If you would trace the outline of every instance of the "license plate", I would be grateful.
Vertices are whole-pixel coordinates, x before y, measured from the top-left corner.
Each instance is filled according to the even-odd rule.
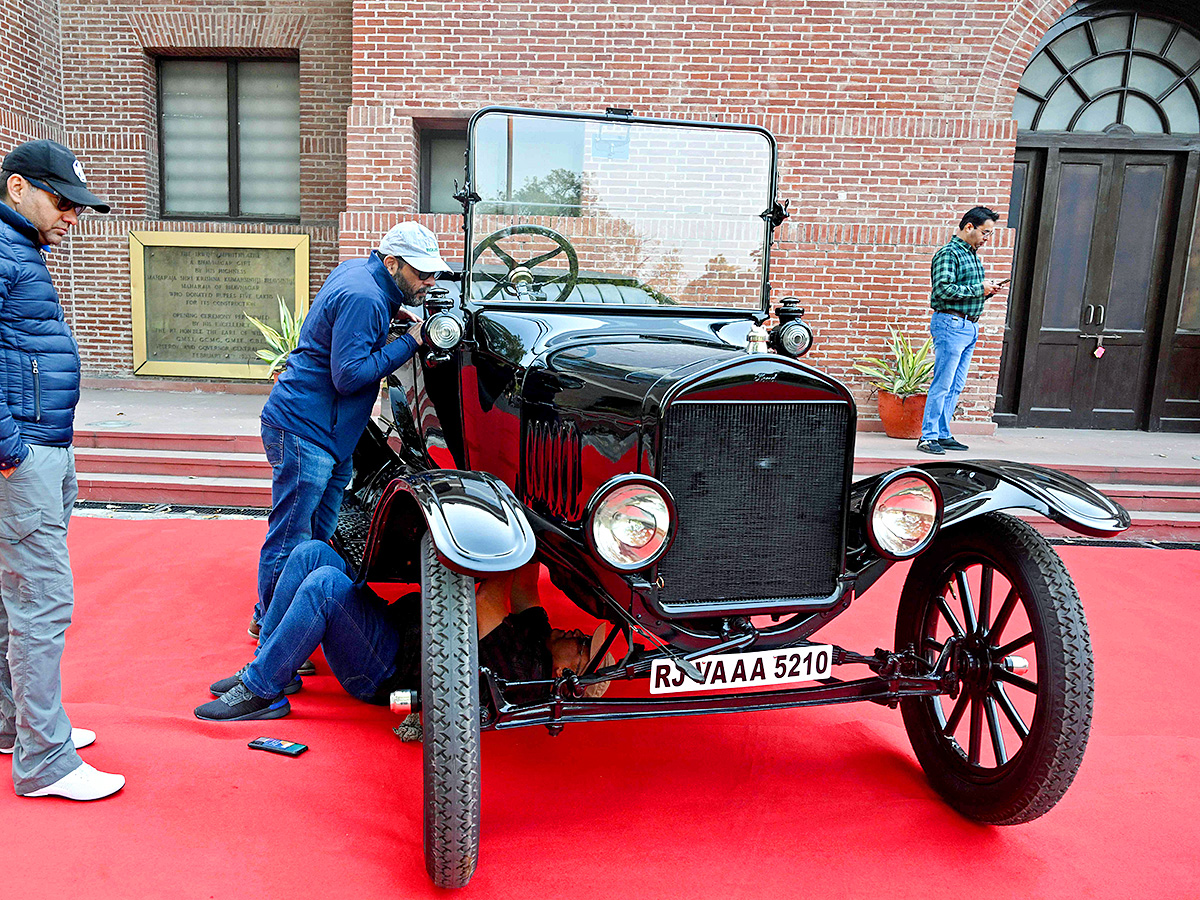
[[[693,660],[704,678],[702,683],[694,682],[671,660],[655,660],[651,670],[650,694],[659,694],[698,691],[735,689],[813,681],[830,677],[833,649],[828,645],[806,645],[802,647],[744,653],[717,654]]]

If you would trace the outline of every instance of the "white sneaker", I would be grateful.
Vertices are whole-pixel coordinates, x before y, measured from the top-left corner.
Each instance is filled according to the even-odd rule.
[[[81,728],[72,728],[71,739],[76,750],[86,747],[95,742],[96,738],[95,732]],[[0,748],[0,754],[13,754],[16,745],[12,747],[4,748]]]
[[[23,796],[32,797],[57,796],[79,801],[89,801],[106,797],[119,791],[125,784],[125,776],[101,772],[84,762],[77,768],[52,784]]]

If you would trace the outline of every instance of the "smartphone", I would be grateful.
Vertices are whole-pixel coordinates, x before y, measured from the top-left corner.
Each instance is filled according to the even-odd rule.
[[[1006,286],[1010,283],[1011,279],[1009,277],[998,282],[998,286],[1002,288]]]
[[[257,749],[294,757],[299,755],[307,750],[308,746],[303,744],[265,737],[260,737],[249,742],[248,747],[252,749]]]

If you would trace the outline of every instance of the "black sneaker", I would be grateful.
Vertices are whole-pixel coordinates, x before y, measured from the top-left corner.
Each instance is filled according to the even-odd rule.
[[[237,674],[219,680],[210,685],[210,693],[215,697],[219,697],[231,689],[240,682],[241,675],[246,671],[247,665],[238,670]],[[302,681],[298,673],[283,689],[282,694],[291,695],[299,691],[302,686]]]
[[[939,439],[938,442],[940,446],[947,450],[960,451],[965,451],[969,449],[969,446],[951,437],[946,439]]]
[[[915,448],[920,451],[936,455],[945,455],[945,450],[939,441],[927,439],[920,439]]]
[[[198,719],[214,721],[230,721],[260,719],[272,719],[286,716],[290,711],[290,704],[282,694],[272,699],[262,698],[254,694],[239,680],[235,685],[219,697],[196,708],[195,715]]]
[[[315,675],[316,671],[315,665],[312,659],[308,659],[297,669],[297,674],[302,676]]]

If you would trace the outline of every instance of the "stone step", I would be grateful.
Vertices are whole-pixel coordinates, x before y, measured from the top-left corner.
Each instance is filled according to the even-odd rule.
[[[1129,510],[1132,522],[1130,529],[1113,538],[1119,540],[1200,543],[1200,513],[1188,512],[1170,512],[1139,510]],[[1088,537],[1035,514],[1016,512],[1019,517],[1028,521],[1047,537],[1065,537],[1084,538]]]
[[[258,453],[210,452],[187,450],[165,450],[77,447],[75,452],[77,472],[102,473],[164,475],[184,478],[191,477],[246,478],[271,479],[271,468],[260,447]]]
[[[151,474],[107,473],[82,472],[78,475],[80,500],[105,502],[152,503],[156,504],[241,507],[267,509],[271,504],[271,483],[269,478],[210,477],[197,476],[185,477]]]
[[[1200,513],[1200,486],[1188,485],[1101,483],[1092,485],[1128,509],[1136,509],[1145,513],[1162,512]]]
[[[74,433],[74,445],[78,448],[91,448],[220,453],[245,453],[262,455],[263,451],[261,438],[257,435],[199,434],[164,432],[128,432],[107,429],[101,430],[77,429]]]
[[[260,508],[270,508],[270,470],[257,435],[195,434],[82,429],[76,432],[76,457],[81,499],[96,501]],[[1130,511],[1134,525],[1124,537],[1131,539],[1200,540],[1200,469],[1064,465],[1057,467],[1084,480],[1113,497]],[[855,461],[855,479],[913,463],[911,459],[859,458]],[[1030,513],[1027,517],[1049,536],[1069,536],[1075,533]]]

